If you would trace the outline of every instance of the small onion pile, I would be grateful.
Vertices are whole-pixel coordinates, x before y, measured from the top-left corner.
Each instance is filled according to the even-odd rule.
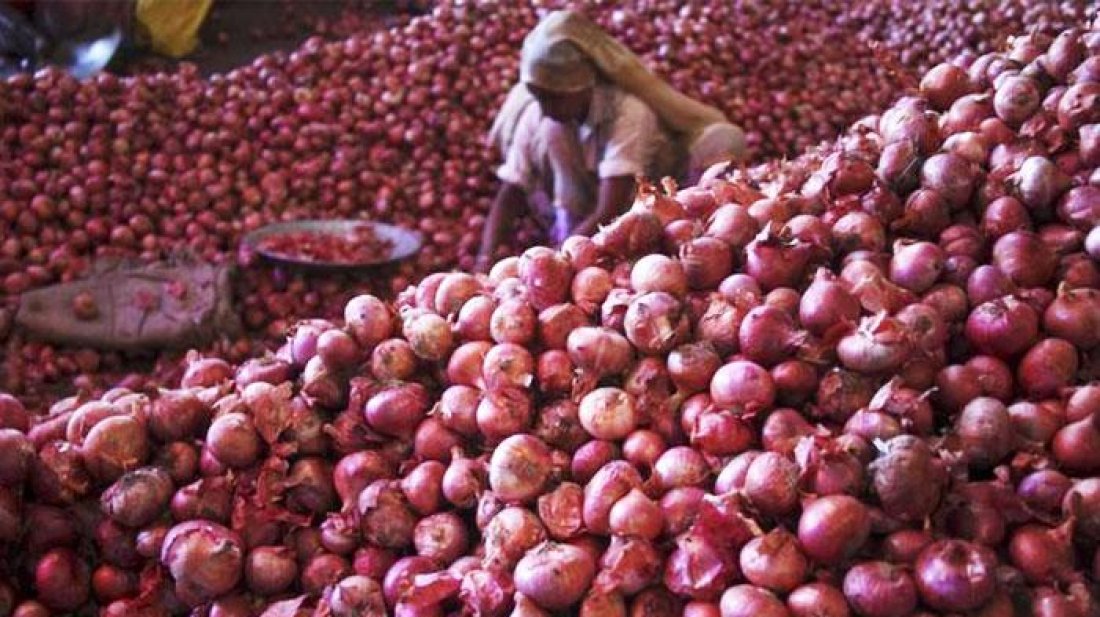
[[[589,238],[571,237],[557,250],[539,246],[498,261],[487,275],[433,272],[389,301],[357,294],[336,318],[296,320],[278,350],[241,362],[188,353],[168,389],[146,382],[65,398],[38,415],[7,393],[0,397],[0,597],[13,614],[190,615],[624,615],[761,616],[1096,615],[1100,551],[1100,159],[1095,141],[1100,123],[1100,29],[1066,29],[1048,41],[1034,34],[961,65],[937,64],[916,93],[857,123],[835,143],[783,164],[708,172],[698,185],[660,195],[644,189],[627,212]]]

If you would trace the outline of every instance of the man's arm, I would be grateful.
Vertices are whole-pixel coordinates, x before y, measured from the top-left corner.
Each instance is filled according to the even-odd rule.
[[[591,215],[571,230],[571,235],[578,235],[589,236],[596,232],[599,226],[607,223],[615,217],[625,212],[632,203],[635,193],[635,185],[634,178],[630,176],[617,176],[600,180],[596,208]]]
[[[490,268],[502,239],[511,233],[516,215],[521,209],[526,208],[527,196],[523,188],[515,184],[504,182],[501,187],[491,207],[484,226],[482,240],[477,260],[475,264],[475,270],[482,273],[487,272]]]

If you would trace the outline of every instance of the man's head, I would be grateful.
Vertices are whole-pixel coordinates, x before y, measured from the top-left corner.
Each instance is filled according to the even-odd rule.
[[[597,76],[596,70],[590,59],[569,41],[559,40],[551,42],[537,36],[528,36],[524,43],[520,66],[520,77],[538,103],[546,116],[561,122],[582,121],[587,114]]]

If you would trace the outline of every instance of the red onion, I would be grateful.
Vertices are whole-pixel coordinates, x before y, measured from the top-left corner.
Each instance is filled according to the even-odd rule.
[[[46,607],[59,612],[74,612],[87,601],[90,594],[90,582],[91,573],[88,565],[69,548],[57,548],[48,552],[39,559],[34,567],[34,584],[39,599]]]
[[[799,470],[796,464],[782,455],[774,452],[765,452],[756,458],[748,468],[745,480],[744,493],[757,509],[768,516],[781,516],[792,513],[798,506],[798,482]]]
[[[681,312],[682,305],[672,296],[663,292],[652,292],[636,297],[630,302],[624,317],[623,327],[628,340],[643,354],[651,355],[664,354],[684,340],[688,325]]]
[[[376,480],[366,487],[359,495],[355,506],[358,512],[363,536],[368,541],[384,548],[401,549],[412,543],[416,518],[400,489],[398,481]]]
[[[1035,398],[1052,396],[1071,383],[1079,367],[1077,351],[1070,342],[1059,338],[1049,338],[1038,342],[1025,353],[1017,366],[1017,377],[1022,388],[1028,395]]]
[[[265,546],[252,549],[246,557],[244,568],[245,581],[248,588],[257,594],[272,595],[280,593],[290,587],[298,577],[298,566],[293,553],[289,548],[278,546]]]
[[[578,412],[579,421],[586,431],[596,439],[617,440],[626,437],[636,426],[638,421],[635,401],[631,395],[617,388],[599,388],[586,395],[581,399]]]
[[[889,278],[895,283],[916,293],[924,292],[932,286],[939,277],[943,267],[944,254],[938,246],[930,242],[921,241],[912,243],[896,242],[894,248],[894,253],[890,263]]]
[[[507,502],[520,502],[532,500],[541,493],[550,471],[549,449],[540,439],[529,435],[514,435],[505,439],[496,446],[491,457],[488,470],[489,483],[494,493]]]
[[[886,441],[882,456],[869,467],[872,477],[872,485],[885,512],[892,517],[909,521],[921,521],[937,507],[940,497],[943,475],[927,445],[916,437],[901,435]]]
[[[709,475],[709,469],[703,456],[695,449],[684,446],[678,446],[665,450],[654,464],[653,474],[658,486],[665,490],[688,486],[701,486],[706,480]]]
[[[364,416],[372,428],[383,433],[410,440],[416,427],[429,409],[430,403],[426,389],[418,383],[395,383],[374,394],[366,403],[363,409]]]
[[[793,535],[783,529],[777,529],[753,539],[740,550],[740,567],[743,574],[750,583],[778,593],[790,592],[802,583],[808,571],[808,563]]]
[[[860,372],[869,373],[884,372],[894,370],[901,366],[910,353],[910,345],[904,326],[895,319],[881,314],[873,317],[867,317],[862,320],[857,331],[842,338],[837,345],[837,355],[846,368]]]
[[[770,367],[787,358],[802,340],[804,336],[796,331],[794,321],[790,315],[777,308],[765,305],[754,308],[747,313],[740,325],[738,337],[741,354],[746,358],[763,366]]]
[[[740,407],[747,411],[760,411],[771,407],[775,399],[774,383],[769,372],[756,363],[743,360],[738,360],[726,364],[718,369],[711,381],[710,394],[716,404],[726,408]]]
[[[791,592],[787,597],[787,607],[793,617],[847,617],[850,613],[844,594],[834,586],[824,583],[815,582],[802,585]]]
[[[991,598],[996,588],[996,557],[986,548],[960,540],[941,540],[930,545],[921,552],[914,567],[916,584],[923,602],[936,610],[949,611],[964,611],[975,610]]]
[[[880,561],[867,561],[854,566],[844,575],[843,588],[844,596],[857,614],[866,617],[898,617],[911,614],[917,606],[917,590],[912,577],[896,565]]]
[[[1045,331],[1052,336],[1063,338],[1081,349],[1090,349],[1100,344],[1100,291],[1093,289],[1070,289],[1061,291],[1043,314],[1043,326]]]
[[[516,568],[516,563],[531,549],[547,538],[547,529],[543,528],[539,518],[526,509],[514,506],[509,506],[498,512],[486,525],[482,535],[485,546],[485,564],[508,570]]]
[[[992,249],[993,264],[1008,276],[1016,284],[1022,287],[1038,287],[1047,283],[1053,275],[1057,266],[1057,257],[1041,240],[1037,234],[1026,231],[1017,231],[1006,234],[997,240]]]
[[[372,351],[370,363],[372,375],[377,379],[386,381],[408,379],[415,373],[418,360],[411,346],[407,341],[400,339],[387,339],[377,344]]]
[[[534,309],[525,300],[518,298],[513,298],[502,301],[491,314],[489,330],[491,338],[498,343],[528,344],[535,339],[537,324],[537,315]]]
[[[444,497],[453,505],[459,508],[471,508],[477,503],[477,496],[487,482],[485,466],[482,462],[464,457],[460,451],[456,451],[442,479],[442,489]]]
[[[585,486],[583,512],[585,526],[591,533],[606,534],[610,529],[609,519],[611,510],[617,501],[633,489],[641,486],[642,480],[636,469],[624,461],[613,461],[604,465]]]
[[[579,368],[585,369],[597,375],[612,375],[619,374],[626,370],[634,356],[628,340],[620,334],[607,328],[593,327],[582,327],[574,330],[569,334],[567,341],[567,349],[570,357]]]
[[[770,592],[762,588],[746,584],[731,586],[722,594],[720,602],[721,617],[786,617],[790,614],[783,602]]]
[[[365,349],[370,349],[389,337],[393,331],[392,315],[388,307],[376,297],[368,295],[359,295],[349,300],[344,307],[344,319],[350,334],[354,337],[357,343]]]
[[[516,589],[545,609],[552,610],[565,610],[580,600],[595,575],[596,568],[591,557],[582,550],[567,544],[548,542],[531,549],[518,563],[515,570],[515,581]]]
[[[572,278],[572,269],[568,261],[561,255],[549,249],[536,247],[525,251],[518,262],[518,275],[525,285],[527,298],[535,309],[540,311],[566,300]]]
[[[211,600],[230,591],[243,575],[244,557],[240,541],[236,534],[225,527],[206,521],[188,521],[177,525],[170,530],[165,538],[160,557],[161,563],[168,568],[176,583],[176,592],[182,601],[190,605],[197,605]]]
[[[819,563],[835,563],[844,561],[852,557],[866,541],[871,531],[871,519],[866,507],[853,497],[845,495],[832,495],[814,499],[805,507],[799,520],[797,533],[802,549],[809,558]]]
[[[962,451],[968,464],[974,467],[991,467],[997,464],[1009,453],[1013,446],[1011,421],[1007,410],[1003,403],[992,398],[980,397],[968,402],[956,420],[954,433],[959,439]]]
[[[471,298],[465,302],[459,311],[456,319],[455,330],[462,340],[469,341],[486,341],[490,340],[491,317],[497,306],[496,302],[491,296],[479,295]]]

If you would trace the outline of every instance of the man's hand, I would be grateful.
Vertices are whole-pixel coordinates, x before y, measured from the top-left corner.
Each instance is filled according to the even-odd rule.
[[[571,235],[590,236],[595,233],[599,226],[606,223],[626,210],[632,204],[635,193],[635,182],[632,176],[621,176],[602,179],[599,185],[596,210],[571,231]]]
[[[515,218],[518,212],[527,207],[527,194],[521,187],[506,182],[501,187],[486,219],[483,231],[483,238],[475,266],[475,271],[481,273],[488,272],[492,265],[492,261],[503,239],[511,232]]]

